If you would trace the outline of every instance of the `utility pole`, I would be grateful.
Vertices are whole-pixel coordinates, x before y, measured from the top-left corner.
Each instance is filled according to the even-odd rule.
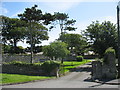
[[[120,23],[119,20],[120,16],[119,18],[120,14],[119,11],[120,13],[120,1],[117,7],[117,23],[118,35],[118,78],[120,78],[120,25],[119,27]]]

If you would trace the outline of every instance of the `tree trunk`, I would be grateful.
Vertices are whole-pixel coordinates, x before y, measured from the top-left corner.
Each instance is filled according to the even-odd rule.
[[[32,25],[31,27],[32,23],[30,21],[30,38],[31,50],[31,58],[30,63],[33,63],[33,43],[32,30]]]
[[[13,41],[14,51],[14,53],[17,54],[17,40],[15,38]]]
[[[62,65],[64,61],[62,57],[61,63]]]

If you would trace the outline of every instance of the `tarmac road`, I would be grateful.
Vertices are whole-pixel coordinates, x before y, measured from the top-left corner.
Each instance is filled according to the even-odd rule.
[[[118,85],[114,85],[104,84],[93,82],[89,79],[91,77],[90,73],[91,75],[91,64],[89,63],[90,64],[83,65],[79,67],[75,70],[71,71],[70,73],[65,76],[59,78],[48,80],[42,81],[32,82],[21,84],[14,85],[10,85],[2,86],[2,88],[118,88]]]

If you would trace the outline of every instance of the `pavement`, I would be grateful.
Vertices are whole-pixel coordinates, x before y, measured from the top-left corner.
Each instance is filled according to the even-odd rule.
[[[120,79],[106,80],[108,79],[102,81],[96,80],[95,81],[96,83],[100,83],[113,85],[120,85]]]
[[[104,80],[104,82],[102,81],[92,81],[91,78],[91,63],[89,63],[78,67],[75,69],[71,70],[71,72],[70,73],[66,75],[55,79],[40,81],[25,83],[21,84],[9,85],[2,86],[2,88],[118,88],[116,89],[120,88],[119,84],[118,80],[119,81],[118,79],[110,80]]]

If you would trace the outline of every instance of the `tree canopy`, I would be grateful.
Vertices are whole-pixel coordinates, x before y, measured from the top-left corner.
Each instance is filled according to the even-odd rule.
[[[53,16],[54,18],[55,23],[59,25],[60,27],[61,33],[66,32],[66,30],[70,31],[74,31],[76,28],[72,26],[75,24],[76,20],[71,19],[73,20],[68,20],[69,17],[68,14],[64,13],[55,12]]]
[[[36,8],[39,6],[35,5],[34,6],[30,8],[26,8],[23,14],[18,14],[18,16],[19,16],[21,20],[26,21],[28,25],[27,27],[28,33],[26,37],[27,37],[27,44],[28,42],[31,46],[31,64],[33,61],[33,49],[35,46],[35,44],[40,44],[41,42],[41,40],[48,40],[47,28],[44,26],[43,27],[43,22],[47,24],[49,24],[49,19],[50,21],[49,17],[46,16],[50,16],[48,14],[44,15],[46,17],[43,18],[43,15],[41,10]],[[47,22],[45,21],[48,20]]]
[[[81,36],[83,35],[77,34],[61,34],[58,40],[62,40],[60,41],[64,42],[68,44],[68,49],[72,50],[71,51],[71,53],[73,53],[77,55],[80,55],[84,53],[85,49],[85,48],[87,45],[86,39],[83,37]]]
[[[63,58],[69,54],[69,50],[67,48],[67,44],[63,42],[57,41],[53,41],[55,42],[50,43],[50,45],[44,46],[43,49],[44,55],[48,56],[49,57],[53,60],[54,59]]]
[[[16,18],[10,18],[3,16],[2,17],[1,15],[3,24],[2,29],[2,39],[4,44],[7,44],[5,43],[9,42],[9,44],[13,46],[13,53],[17,53],[16,47],[17,49],[17,44],[19,41],[23,41],[25,38],[26,31],[25,28],[25,22],[20,20]]]
[[[90,44],[91,42],[91,47],[93,48],[95,52],[99,54],[101,57],[105,54],[104,53],[107,48],[112,47],[117,51],[117,32],[116,25],[115,25],[109,21],[105,21],[101,23],[98,22],[100,21],[95,21],[97,22],[91,22],[93,23],[89,25],[85,31],[85,35],[87,38],[88,40]]]

